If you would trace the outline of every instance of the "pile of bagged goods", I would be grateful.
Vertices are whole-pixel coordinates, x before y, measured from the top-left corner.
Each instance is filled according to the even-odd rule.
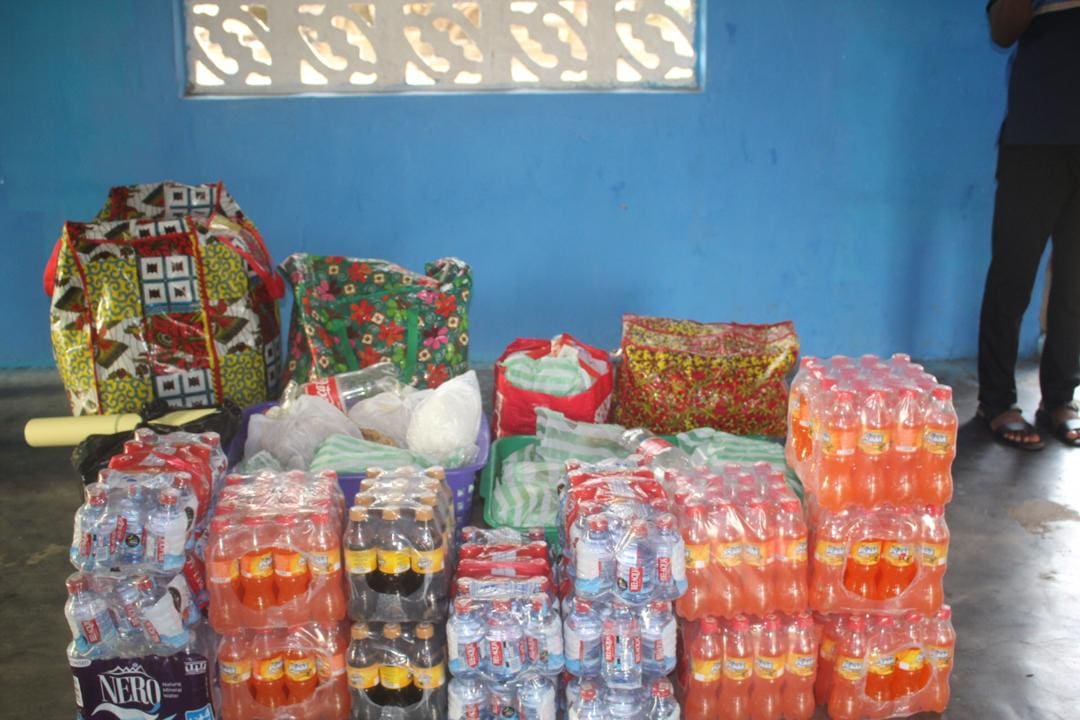
[[[221,186],[167,183],[116,188],[93,223],[67,223],[45,274],[56,359],[75,415],[141,413],[148,420],[169,409],[211,407],[218,413],[175,428],[160,420],[111,438],[89,437],[76,454],[91,473],[74,524],[67,606],[78,716],[251,720],[556,720],[782,720],[809,720],[820,705],[837,720],[876,719],[946,709],[955,638],[942,588],[950,540],[943,510],[951,498],[957,422],[949,390],[905,356],[802,358],[792,324],[738,325],[625,315],[618,359],[569,335],[514,341],[495,364],[494,411],[489,425],[476,375],[468,369],[470,267],[456,258],[438,259],[418,274],[382,260],[295,254],[275,269],[256,228]],[[279,353],[279,300],[289,286],[294,299],[286,354]]]

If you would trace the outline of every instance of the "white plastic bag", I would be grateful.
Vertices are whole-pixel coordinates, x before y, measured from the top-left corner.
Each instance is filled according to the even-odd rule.
[[[478,452],[476,441],[480,429],[482,408],[480,390],[475,371],[471,371],[447,381],[434,390],[416,392],[408,398],[408,404],[415,402],[406,434],[407,447],[430,463],[451,467],[467,464],[474,460]]]
[[[399,448],[405,448],[407,443],[406,437],[410,416],[409,398],[418,392],[409,386],[403,386],[400,390],[385,392],[360,401],[348,410],[348,418],[362,430],[374,430],[388,438]]]
[[[244,457],[252,457],[261,451],[266,451],[273,455],[285,469],[308,469],[317,447],[328,437],[335,434],[344,434],[358,438],[362,437],[361,432],[342,411],[320,398],[312,395],[299,396],[286,408],[272,408],[264,415],[254,415],[250,418],[244,452]]]

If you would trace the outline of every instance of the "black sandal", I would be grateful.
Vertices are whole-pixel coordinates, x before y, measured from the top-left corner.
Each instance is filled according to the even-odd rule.
[[[1067,437],[1070,432],[1080,433],[1080,418],[1069,418],[1057,424],[1053,424],[1053,413],[1041,408],[1036,412],[1036,422],[1041,426],[1052,432],[1063,444],[1072,447],[1080,447],[1080,435],[1071,438]],[[1080,413],[1080,407],[1074,402],[1062,406],[1056,409],[1069,408]]]
[[[1037,429],[1025,420],[1007,422],[1000,425],[995,429],[992,425],[993,421],[1001,415],[1012,410],[1021,411],[1016,406],[995,412],[991,411],[984,405],[979,405],[977,412],[977,416],[984,421],[987,428],[993,435],[997,442],[1006,446],[1026,451],[1039,451],[1045,448],[1045,444],[1041,438],[1036,442],[1027,442],[1008,437],[1009,434],[1031,435],[1038,434]]]

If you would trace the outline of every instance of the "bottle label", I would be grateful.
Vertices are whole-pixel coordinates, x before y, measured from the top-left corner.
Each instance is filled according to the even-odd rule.
[[[870,673],[881,676],[891,675],[894,671],[896,663],[896,657],[895,653],[872,653],[870,659],[868,669]]]
[[[584,645],[579,636],[570,624],[564,624],[564,647],[567,661],[581,661],[584,655]]]
[[[724,660],[723,667],[723,673],[726,678],[733,681],[743,681],[749,679],[753,670],[751,660],[747,658],[733,657],[729,657]]]
[[[858,564],[866,566],[876,565],[880,559],[882,547],[881,541],[864,539],[853,544],[850,551],[850,556],[852,560]]]
[[[659,555],[656,560],[657,576],[658,583],[663,584],[667,584],[672,582],[672,560],[670,557]]]
[[[700,570],[706,568],[709,560],[710,552],[709,545],[699,545],[685,544],[685,563],[688,568]]]
[[[393,690],[402,689],[408,686],[412,680],[410,668],[406,666],[394,665],[382,665],[379,670],[379,679],[382,686],[388,689]]]
[[[923,447],[927,452],[937,455],[948,455],[953,449],[952,434],[948,428],[927,426],[923,438]]]
[[[637,553],[635,552],[631,563],[620,562],[618,566],[617,583],[618,588],[624,592],[637,593],[641,592],[644,586],[644,579],[645,575],[644,568],[635,562]]]
[[[787,541],[784,551],[784,556],[788,561],[796,563],[805,563],[808,559],[808,542],[807,537],[803,536]]]
[[[742,563],[744,554],[743,545],[740,541],[730,543],[719,543],[714,545],[712,549],[712,555],[714,563],[730,568],[739,566]]]
[[[445,669],[443,663],[431,667],[413,666],[412,671],[415,681],[415,685],[422,690],[433,690],[442,687],[445,683]]]
[[[466,702],[455,693],[450,693],[448,701],[449,705],[448,710],[448,718],[451,720],[480,720],[483,714],[484,705],[482,701],[476,701]]]
[[[821,433],[821,445],[823,454],[840,457],[846,457],[854,454],[859,440],[859,431],[855,429],[827,429]]]
[[[789,653],[787,660],[786,671],[794,676],[803,677],[811,677],[815,675],[816,669],[816,657],[812,654],[806,654],[793,651]]]
[[[908,454],[916,452],[919,448],[921,443],[921,433],[919,427],[898,426],[895,431],[894,438],[894,446],[896,451],[901,453]]]
[[[922,565],[928,567],[942,567],[947,564],[948,550],[948,543],[922,543],[920,546],[920,557]]]
[[[406,572],[411,568],[411,553],[405,550],[379,549],[377,552],[377,566],[379,571],[385,574],[396,575]]]
[[[885,559],[892,567],[903,568],[913,565],[915,559],[914,548],[911,543],[900,541],[888,541],[883,546],[882,553]]]
[[[102,638],[100,627],[96,617],[80,621],[80,628],[82,636],[92,645],[100,643]]]
[[[240,576],[239,562],[235,559],[228,560],[216,560],[208,563],[209,580],[211,583],[224,584],[229,584],[235,582]]]
[[[250,679],[252,672],[252,664],[250,660],[243,659],[228,661],[219,659],[219,671],[221,682],[228,684],[238,684],[246,682]]]
[[[284,677],[284,662],[282,656],[275,656],[273,657],[257,659],[253,664],[252,671],[252,675],[256,680],[268,682],[280,680]]]
[[[326,575],[340,572],[341,568],[341,553],[339,547],[331,550],[321,550],[313,551],[309,554],[307,562],[312,575]]]
[[[316,674],[316,664],[313,656],[304,658],[288,659],[285,663],[285,675],[287,679],[293,682],[306,682],[313,679]]]
[[[307,574],[307,562],[303,554],[299,552],[285,550],[287,551],[279,551],[274,553],[274,567],[276,575],[282,577],[300,577]]]
[[[764,567],[769,558],[768,545],[761,543],[748,542],[743,544],[743,556],[745,563],[753,567]]]
[[[527,657],[533,662],[540,660],[541,654],[541,644],[539,638],[530,636],[526,638],[527,652]]]
[[[765,680],[774,680],[778,679],[783,675],[785,658],[782,656],[763,656],[759,655],[755,658],[754,667],[754,671],[756,676]]]
[[[651,437],[640,443],[637,449],[637,454],[641,455],[643,460],[642,464],[647,465],[651,464],[653,460],[663,452],[674,446],[668,441],[659,437]]]
[[[921,648],[917,647],[910,647],[901,652],[896,655],[896,667],[906,672],[915,672],[919,671],[924,667],[926,660]]]
[[[93,534],[90,532],[83,532],[80,527],[76,527],[77,549],[78,556],[81,558],[86,558],[90,556],[93,543]]]
[[[932,645],[927,647],[927,654],[931,663],[936,669],[941,670],[947,669],[951,666],[953,657],[953,648],[946,646],[940,646]]]
[[[481,650],[479,642],[461,643],[461,656],[464,660],[467,668],[475,668],[479,667],[481,660]]]
[[[379,684],[380,674],[380,666],[376,664],[366,667],[357,667],[349,666],[347,669],[348,682],[351,687],[358,690],[367,690]]]
[[[815,560],[819,563],[826,565],[839,567],[843,564],[847,555],[847,548],[845,542],[836,542],[822,539],[817,541],[815,548]]]
[[[890,437],[889,430],[882,428],[864,428],[859,439],[859,449],[864,455],[873,456],[879,456],[885,453],[889,447]]]
[[[346,671],[346,662],[344,653],[330,655],[324,652],[319,652],[315,658],[316,666],[319,677],[324,680],[341,674]]]
[[[425,551],[413,550],[411,560],[411,566],[414,572],[425,575],[438,573],[444,571],[445,563],[445,548],[440,547],[436,549]]]
[[[265,550],[245,554],[241,559],[240,564],[240,574],[246,579],[262,579],[269,578],[273,573],[273,556],[270,550]]]
[[[835,667],[837,673],[845,680],[854,682],[862,679],[866,673],[866,664],[864,658],[858,657],[841,656],[837,660]]]
[[[720,659],[703,660],[703,659],[692,658],[691,663],[691,672],[695,681],[705,683],[710,683],[718,681],[722,675],[723,664]]]
[[[345,566],[347,571],[352,574],[366,574],[374,571],[377,566],[377,552],[373,549],[367,549],[357,550],[345,549]]]
[[[315,396],[320,398],[333,405],[343,412],[346,410],[341,401],[336,377],[330,377],[318,379],[299,386],[304,394]]]
[[[515,673],[521,670],[522,664],[522,649],[518,643],[501,640],[489,640],[489,655],[490,661],[493,666],[503,668],[509,673]]]

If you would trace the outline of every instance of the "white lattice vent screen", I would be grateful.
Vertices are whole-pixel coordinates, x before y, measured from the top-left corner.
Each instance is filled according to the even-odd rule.
[[[697,88],[698,84],[697,0],[507,0],[409,3],[391,0],[369,2],[274,0],[254,3],[231,0],[185,0],[188,95],[270,95],[321,92],[330,93],[531,89],[564,90]]]

